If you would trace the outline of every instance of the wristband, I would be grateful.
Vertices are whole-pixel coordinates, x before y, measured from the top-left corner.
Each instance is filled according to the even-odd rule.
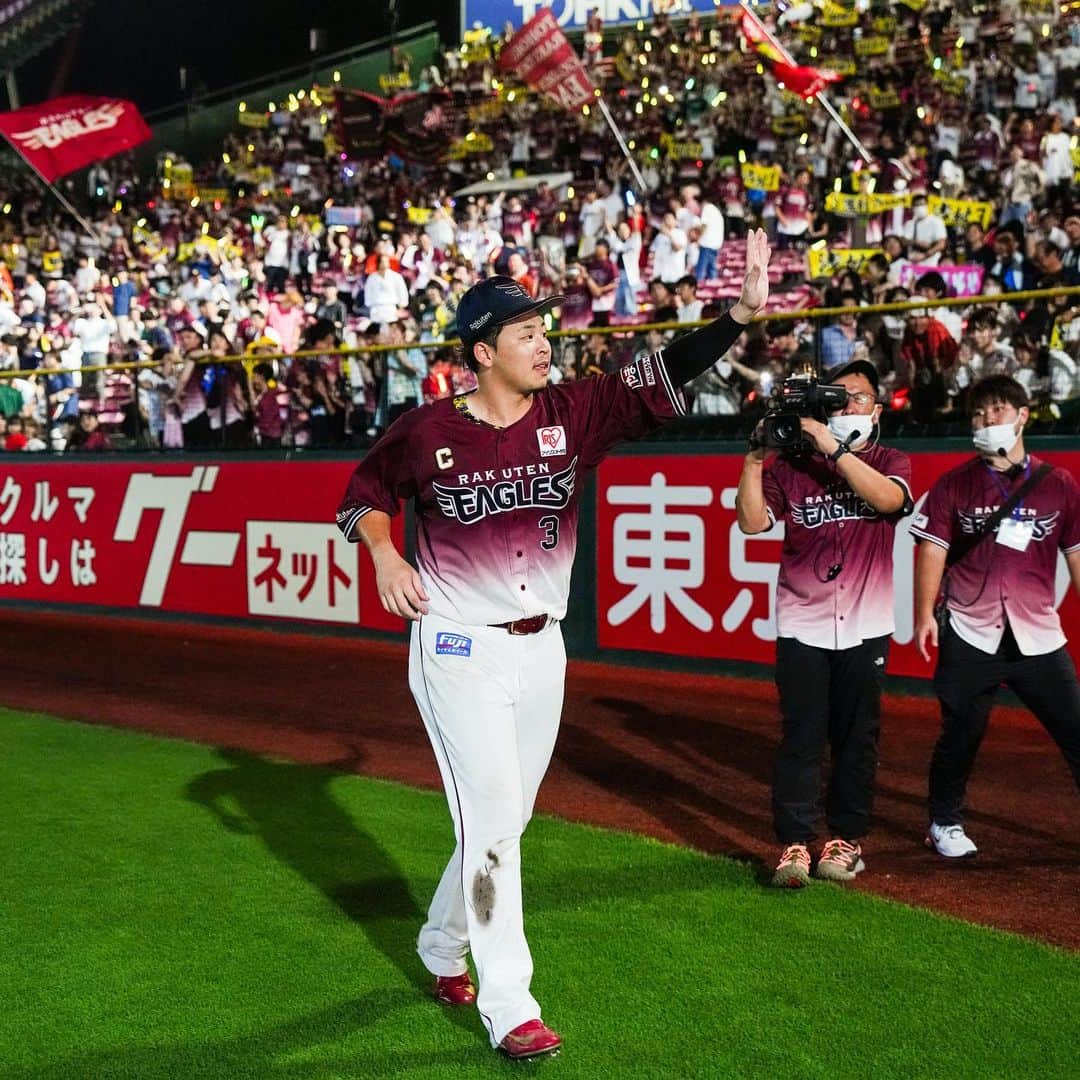
[[[829,460],[835,463],[838,462],[839,458],[850,452],[850,448],[845,443],[841,442],[835,451],[828,456]]]

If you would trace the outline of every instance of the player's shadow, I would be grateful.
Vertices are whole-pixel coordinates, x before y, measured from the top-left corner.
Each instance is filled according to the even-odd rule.
[[[659,766],[640,759],[594,735],[594,758],[585,762],[560,753],[560,757],[584,774],[653,813],[685,841],[713,853],[730,853],[730,841],[723,843],[735,827],[749,842],[772,844],[770,795],[779,724],[774,735],[751,726],[672,711],[657,711],[635,700],[609,696],[596,698],[593,704],[616,713],[621,729],[654,745],[658,758],[671,757],[716,780],[702,780],[698,786],[688,784]],[[896,776],[886,781],[880,771],[875,781],[874,829],[909,843],[921,858],[925,800],[920,769],[918,791],[903,790]],[[1059,844],[1066,838],[997,813],[976,809],[968,812],[972,823]],[[714,793],[732,769],[745,777],[745,786],[733,792],[728,782],[721,790],[733,798],[726,801]],[[718,821],[711,827],[692,811],[718,814]],[[824,754],[823,776],[827,777],[831,767],[828,747]],[[741,858],[755,858],[753,851],[741,848],[734,853]],[[719,835],[722,843],[706,843]],[[758,814],[742,812],[757,807]]]
[[[434,1037],[427,1046],[420,1037],[418,1049],[393,1050],[380,1043],[368,1051],[341,1046],[386,1018],[407,1011],[415,1002],[415,996],[406,990],[378,990],[306,1015],[301,1015],[265,1029],[218,1039],[205,1032],[188,1042],[152,1041],[77,1054],[31,1069],[3,1070],[4,1080],[101,1080],[112,1077],[137,1077],[141,1080],[176,1080],[183,1077],[258,1077],[262,1080],[292,1080],[295,1076],[353,1078],[401,1075],[419,1069],[445,1068],[446,1072],[477,1070],[491,1061],[492,1053],[483,1039],[474,1039],[468,1046],[440,1049]]]
[[[216,750],[227,767],[202,774],[191,781],[186,790],[187,799],[205,808],[227,831],[252,835],[278,860],[316,888],[346,916],[360,924],[372,945],[418,987],[425,978],[415,952],[415,935],[423,917],[402,872],[386,849],[341,808],[328,787],[341,772],[356,773],[360,760],[359,754],[320,767],[277,761],[231,749]]]
[[[597,733],[590,725],[563,721],[556,752],[560,761],[604,790],[624,799],[647,813],[669,829],[679,840],[703,851],[727,854],[742,859],[758,859],[749,842],[764,839],[768,821],[762,816],[751,813],[735,802],[726,801],[702,785],[688,783],[652,760],[643,760]]]

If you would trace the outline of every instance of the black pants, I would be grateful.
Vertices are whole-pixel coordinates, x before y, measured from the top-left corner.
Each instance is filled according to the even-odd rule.
[[[815,838],[825,745],[831,749],[831,771],[826,794],[826,820],[830,835],[854,842],[869,832],[880,727],[880,699],[889,646],[889,637],[872,638],[851,649],[831,650],[808,646],[794,639],[781,637],[777,643],[776,675],[782,718],[782,737],[775,764],[773,795],[774,828],[781,844],[806,843]]]
[[[1043,725],[1060,748],[1080,788],[1080,689],[1074,664],[1065,648],[1037,656],[1023,656],[1009,627],[996,654],[989,654],[968,644],[949,626],[943,634],[934,685],[941,706],[943,726],[931,760],[929,783],[929,807],[931,820],[941,825],[962,824],[965,791],[1000,683],[1007,685]]]
[[[284,290],[288,275],[288,267],[265,266],[264,271],[266,280],[267,290],[271,293],[278,293]]]
[[[203,412],[182,424],[183,434],[183,445],[185,450],[198,449],[208,449],[213,446],[212,435],[208,414]]]

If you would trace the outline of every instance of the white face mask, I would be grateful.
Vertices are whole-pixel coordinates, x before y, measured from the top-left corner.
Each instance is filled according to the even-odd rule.
[[[973,441],[975,448],[980,454],[993,455],[1001,454],[1008,455],[1019,440],[1020,434],[1014,422],[987,426],[975,431],[973,435]]]
[[[857,449],[866,443],[870,437],[873,427],[873,415],[841,414],[829,418],[827,427],[838,441],[845,444],[851,449]],[[854,435],[850,442],[847,440]]]

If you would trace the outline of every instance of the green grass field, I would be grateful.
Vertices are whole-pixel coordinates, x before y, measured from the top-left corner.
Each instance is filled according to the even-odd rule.
[[[451,828],[442,796],[379,781],[137,734],[0,711],[0,791],[4,792],[2,949],[0,953],[0,1075],[4,1078],[276,1078],[497,1076],[530,1069],[551,1077],[1042,1077],[1076,1076],[1080,958],[1030,942],[824,885],[796,894],[766,890],[745,865],[631,836],[539,818],[524,839],[526,920],[536,963],[535,992],[566,1044],[559,1058],[511,1064],[489,1048],[475,1010],[449,1012],[433,1004],[413,944],[423,907],[449,852]]]

